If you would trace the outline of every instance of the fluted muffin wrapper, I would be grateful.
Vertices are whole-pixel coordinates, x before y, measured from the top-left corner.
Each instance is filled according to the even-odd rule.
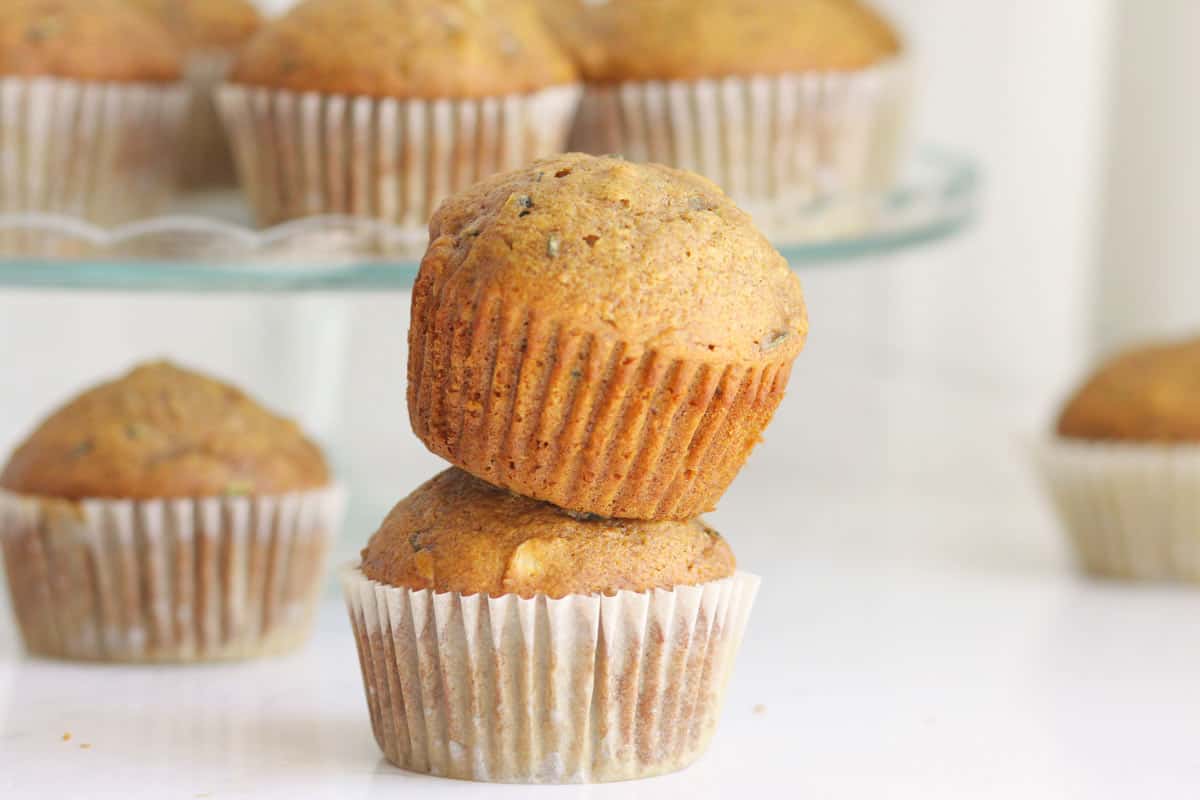
[[[236,185],[237,179],[232,152],[216,106],[215,92],[224,82],[231,68],[235,55],[234,51],[215,49],[196,51],[188,54],[185,63],[185,78],[190,90],[190,98],[180,144],[180,185],[185,189],[213,188]]]
[[[330,547],[340,526],[345,493],[337,486],[271,496],[229,496],[194,499],[132,500],[86,499],[75,502],[0,492],[0,535],[13,609],[27,649],[40,656],[119,662],[198,661],[245,658],[282,652],[303,644],[309,634]]]
[[[572,135],[571,149],[598,154],[619,153],[632,160],[667,164],[703,174],[718,184],[774,238],[792,241],[827,238],[869,227],[896,176],[909,99],[910,68],[904,59],[896,58],[868,68],[844,72],[802,72],[777,75],[677,81],[641,81],[587,85]]]
[[[464,297],[450,288],[431,298],[419,278],[414,294],[409,362],[408,403],[413,430],[432,452],[488,482],[568,509],[608,517],[647,519],[687,519],[713,509],[761,436],[783,396],[791,372],[790,358],[748,363],[709,362],[678,357],[573,329],[570,325],[504,302],[496,295]]]
[[[1053,437],[1035,444],[1033,459],[1082,569],[1097,576],[1142,580],[1176,580],[1200,583],[1200,445],[1180,444],[1094,442]]]
[[[601,595],[570,595],[563,598],[469,595],[400,588],[369,580],[356,565],[343,569],[342,580],[358,647],[373,732],[387,759],[401,768],[442,776],[491,782],[554,783],[600,782],[644,777],[682,769],[702,754],[716,728],[726,688],[760,580],[747,572],[699,585]]]
[[[233,146],[241,182],[261,224],[318,214],[349,214],[382,219],[407,229],[424,231],[437,204],[446,197],[494,173],[518,168],[535,159],[563,150],[582,88],[576,85],[555,86],[537,92],[472,99],[403,99],[304,92],[228,84],[220,87],[217,101]]]
[[[94,82],[44,77],[0,77],[0,213],[50,213],[70,215],[100,224],[113,224],[143,217],[158,211],[170,198],[175,187],[178,163],[177,144],[187,107],[188,89],[181,84],[141,84]],[[15,234],[0,238],[0,246],[11,251],[38,244],[12,240]]]

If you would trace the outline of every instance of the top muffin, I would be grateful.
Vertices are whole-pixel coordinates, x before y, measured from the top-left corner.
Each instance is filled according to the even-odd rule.
[[[635,164],[619,158],[567,154],[538,161],[522,171],[493,177],[444,202],[430,222],[430,244],[413,297],[415,309],[423,292],[488,290],[499,294],[504,304],[568,323],[572,329],[626,341],[628,357],[650,348],[663,354],[714,362],[729,360],[790,360],[801,350],[809,327],[800,283],[785,261],[740,209],[712,182],[695,174],[655,164]]]
[[[800,283],[781,256],[717,186],[700,176],[658,165],[636,164],[617,158],[570,154],[537,161],[523,170],[489,178],[445,202],[430,221],[430,244],[414,285],[409,339],[408,404],[413,430],[431,451],[493,484],[579,512],[634,519],[687,519],[714,507],[767,426],[784,393],[793,361],[803,346],[809,325]]]
[[[1057,425],[1058,434],[1067,438],[1159,442],[1200,442],[1200,338],[1186,341],[1148,345],[1124,352],[1101,366],[1070,399],[1060,414]]]
[[[529,0],[306,0],[283,17],[269,24],[249,42],[234,68],[232,82],[303,91],[404,98],[468,98],[527,92],[575,81],[577,73],[566,55],[552,39]]]
[[[236,388],[164,362],[142,365],[121,378],[85,392],[48,417],[14,453],[0,476],[0,487],[21,494],[68,499],[99,498],[139,499],[213,496],[225,494],[269,494],[317,488],[329,484],[328,468],[318,448],[290,421],[270,413]]]
[[[5,0],[0,6],[0,75],[47,76],[96,81],[159,82],[178,80],[182,69],[176,46],[166,30],[122,0]]]
[[[699,584],[733,575],[736,559],[726,542],[701,520],[646,522],[571,515],[557,507],[499,489],[454,467],[429,480],[394,508],[362,553],[362,570],[367,577],[396,587],[443,592],[564,596],[570,594],[612,593]]]
[[[126,0],[137,6],[168,29],[177,42],[187,50],[227,50],[239,46],[258,30],[262,20],[257,8],[248,0]]]
[[[812,70],[831,71],[864,68],[896,54],[901,47],[897,35],[882,17],[854,0],[606,0],[540,0],[546,19],[572,52],[586,80],[597,82],[617,82],[633,80],[691,80],[711,77],[774,74]]]

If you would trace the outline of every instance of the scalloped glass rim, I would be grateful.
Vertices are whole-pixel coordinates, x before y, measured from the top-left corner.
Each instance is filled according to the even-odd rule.
[[[425,230],[406,230],[386,222],[346,216],[321,216],[292,221],[258,232],[240,223],[199,215],[169,215],[104,229],[68,216],[45,214],[0,214],[0,247],[33,240],[55,252],[53,257],[0,257],[0,286],[130,290],[243,291],[362,290],[408,289],[413,283],[427,236]],[[869,256],[885,255],[952,235],[973,220],[980,179],[972,159],[937,147],[923,147],[911,156],[896,188],[879,198],[863,201],[873,222],[867,231],[799,242],[775,241],[776,245],[793,266],[830,265]],[[796,210],[796,215],[821,214],[820,204]]]

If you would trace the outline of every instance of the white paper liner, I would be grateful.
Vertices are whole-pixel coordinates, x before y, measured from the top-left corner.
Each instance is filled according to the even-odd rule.
[[[234,52],[223,49],[189,52],[185,64],[185,76],[190,92],[190,99],[180,145],[180,186],[185,189],[227,187],[236,185],[236,174],[232,152],[216,107],[215,92],[227,76],[235,56]]]
[[[101,224],[112,224],[151,215],[168,201],[175,186],[178,138],[189,96],[184,84],[126,84],[78,81],[44,77],[0,77],[0,213],[35,212],[65,213]]]
[[[445,594],[392,587],[367,579],[356,565],[343,569],[342,581],[357,642],[374,736],[389,761],[405,769],[449,777],[493,782],[570,783],[633,779],[681,769],[702,754],[717,725],[723,697],[760,579],[746,573],[704,584],[641,593],[622,590],[613,596],[574,595],[563,598]]]
[[[291,91],[226,84],[218,90],[218,106],[230,136],[241,182],[261,225],[323,213],[344,213],[385,219],[410,229],[424,229],[440,200],[494,173],[518,168],[539,157],[562,151],[582,89],[575,85],[559,86],[532,93],[463,100],[408,100]]]
[[[1070,539],[1081,567],[1089,573],[1101,576],[1146,580],[1180,580],[1200,583],[1200,445],[1072,441],[1053,437],[1034,446],[1036,466]]]
[[[330,546],[340,525],[345,493],[337,486],[325,489],[261,497],[238,496],[143,501],[88,499],[76,503],[0,492],[0,538],[13,606],[27,649],[42,656],[105,661],[195,661],[240,658],[283,652],[301,644],[308,636]]]
[[[909,69],[904,59],[895,59],[855,72],[804,73],[685,81],[638,81],[586,87],[569,148],[597,154],[618,153],[633,161],[662,163],[703,174],[718,184],[772,236],[794,241],[838,235],[865,228],[877,213],[882,193],[892,186],[897,173],[909,95]]]

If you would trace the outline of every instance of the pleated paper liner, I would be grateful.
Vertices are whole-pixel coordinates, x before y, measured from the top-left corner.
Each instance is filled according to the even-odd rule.
[[[187,89],[181,84],[133,84],[90,82],[50,78],[0,77],[0,213],[41,212],[63,213],[106,226],[151,215],[167,204],[175,188],[178,164],[177,147],[188,99]],[[0,252],[37,253],[38,238],[35,233],[6,232],[0,240]]]
[[[731,578],[668,590],[568,596],[563,598],[445,594],[392,587],[367,579],[356,565],[343,569],[342,580],[357,642],[374,736],[389,761],[405,769],[449,777],[491,782],[566,783],[611,781],[644,777],[682,769],[701,755],[717,726],[724,694],[760,579],[740,571]]]
[[[239,496],[141,501],[88,499],[76,503],[0,492],[0,535],[12,604],[25,644],[31,653],[51,657],[120,662],[197,661],[244,658],[283,652],[302,644],[310,633],[315,604],[323,582],[327,554],[340,526],[344,492],[335,488],[260,497]]]
[[[780,358],[745,364],[678,359],[594,334],[587,334],[516,307],[506,307],[497,295],[465,294],[452,284],[433,297],[419,277],[415,288],[410,337],[408,403],[413,430],[431,451],[492,484],[566,508],[607,517],[688,519],[713,508],[743,464],[781,401],[790,374],[791,360],[780,347]]]
[[[1200,444],[1107,443],[1051,438],[1037,443],[1034,452],[1036,465],[1083,570],[1097,576],[1143,580],[1174,580],[1200,583]]]
[[[867,228],[878,211],[880,198],[896,178],[909,98],[909,66],[900,58],[876,66],[853,72],[804,73],[687,81],[649,81],[587,86],[572,134],[570,149],[598,154],[619,153],[634,161],[657,162],[701,173],[720,185],[773,239],[799,241],[844,235]]]
[[[219,50],[201,50],[189,53],[185,63],[185,79],[190,89],[190,98],[180,146],[180,186],[185,189],[198,189],[236,186],[237,179],[232,152],[217,110],[215,94],[218,87],[224,83],[234,59],[233,51]]]
[[[581,90],[577,85],[559,86],[532,93],[463,100],[408,100],[300,92],[226,84],[218,90],[218,104],[233,146],[241,183],[261,225],[317,214],[342,213],[380,218],[409,229],[424,230],[437,204],[446,197],[492,174],[520,167],[539,157],[563,150]]]

